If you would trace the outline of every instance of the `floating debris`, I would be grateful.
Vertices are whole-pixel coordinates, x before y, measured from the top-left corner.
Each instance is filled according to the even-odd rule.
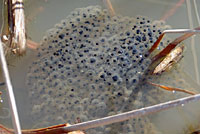
[[[177,63],[183,58],[183,54],[184,46],[181,46],[176,48],[166,56],[163,60],[163,61],[160,62],[158,66],[154,69],[153,74],[160,74],[165,71],[171,69],[172,66]]]

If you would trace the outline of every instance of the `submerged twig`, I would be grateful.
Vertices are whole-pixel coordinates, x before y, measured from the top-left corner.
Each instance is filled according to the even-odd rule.
[[[39,44],[31,40],[27,40],[27,47],[34,50],[38,48],[39,46]]]
[[[111,2],[109,1],[111,0],[103,0],[104,3],[108,9],[111,15],[111,16],[115,16],[115,11],[113,7]]]
[[[154,86],[156,86],[169,91],[174,91],[183,92],[189,94],[194,95],[197,94],[191,91],[186,90],[178,88],[170,87],[162,85],[156,84],[151,82],[147,82],[150,84]]]
[[[179,0],[170,10],[166,12],[164,16],[160,19],[164,21],[165,21],[176,12],[176,11],[184,2],[184,0]]]

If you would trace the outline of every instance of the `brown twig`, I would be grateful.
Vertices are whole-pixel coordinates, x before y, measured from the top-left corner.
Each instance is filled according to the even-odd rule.
[[[153,83],[151,82],[147,82],[150,84],[154,86],[156,86],[168,91],[174,91],[183,92],[191,95],[195,95],[196,93],[186,90],[178,88],[170,87],[158,84]]]
[[[27,40],[27,47],[34,50],[38,48],[39,46],[39,44],[31,40]]]
[[[111,2],[109,1],[111,0],[103,0],[103,1],[108,9],[112,17],[113,16],[116,14]]]
[[[74,134],[84,134],[84,133],[80,131],[76,131],[70,132],[69,133],[64,130],[65,125],[66,126],[69,126],[69,124],[62,124],[58,125],[52,126],[45,128],[36,129],[22,130],[22,134],[59,134],[63,133]],[[14,130],[12,129],[7,128],[4,126],[0,124],[0,132],[2,132],[2,131],[6,134],[14,134]]]
[[[176,11],[184,2],[184,0],[179,0],[170,10],[166,12],[164,16],[160,19],[164,21],[165,21],[176,12]]]

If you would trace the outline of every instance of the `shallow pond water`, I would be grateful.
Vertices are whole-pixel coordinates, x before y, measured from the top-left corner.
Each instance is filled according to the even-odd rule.
[[[145,53],[150,47],[162,31],[170,26],[173,28],[189,28],[186,4],[184,3],[178,8],[174,14],[166,19],[166,24],[159,20],[179,1],[160,1],[156,0],[146,1],[144,0],[126,1],[113,0],[111,1],[116,12],[116,16],[111,16],[106,8],[105,3],[99,0],[94,1],[90,0],[84,1],[66,1],[62,0],[56,1],[51,0],[37,1],[32,1],[25,2],[25,7],[27,22],[27,32],[28,38],[36,42],[40,42],[41,46],[36,50],[28,50],[27,56],[15,60],[9,59],[9,68],[15,90],[16,99],[20,118],[23,128],[32,128],[43,127],[68,122],[72,124],[79,118],[83,121],[99,118],[151,105],[186,96],[187,94],[167,92],[147,84],[146,80],[199,92],[192,59],[190,47],[186,44],[191,44],[189,40],[183,43],[187,45],[184,55],[185,56],[178,66],[160,76],[152,76],[146,73],[150,64],[150,57],[145,57]],[[192,103],[192,104],[158,113],[147,117],[139,118],[95,129],[88,130],[87,133],[132,133],[136,134],[159,133],[187,133],[197,127],[198,119],[199,103]],[[163,42],[163,48],[169,39],[175,37],[169,35]],[[6,125],[7,119],[2,120]],[[6,107],[6,100],[2,107]],[[139,51],[137,54],[133,49]],[[196,25],[194,18],[194,26]],[[143,37],[148,38],[143,40]]]

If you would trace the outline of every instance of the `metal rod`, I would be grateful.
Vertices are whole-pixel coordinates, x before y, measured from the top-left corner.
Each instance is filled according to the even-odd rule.
[[[171,29],[167,30],[164,30],[163,33],[200,33],[200,30],[190,29]]]
[[[197,101],[200,100],[200,94],[196,94],[198,95],[195,95],[179,99],[162,103],[155,105],[139,109],[123,113],[112,116],[110,116],[98,119],[85,122],[76,124],[70,126],[64,127],[65,132],[75,131],[80,130],[86,130],[86,129],[99,127],[104,125],[108,125],[114,123],[120,122],[131,119],[137,117],[145,116],[146,115],[161,111],[171,108],[179,106],[183,106],[185,104],[193,101]]]
[[[186,33],[181,36],[177,38],[169,44],[168,45],[167,47],[163,49],[160,53],[161,54],[162,54],[164,50],[165,52],[163,53],[169,53],[167,52],[166,51],[171,51],[175,46],[176,48],[176,45],[180,43],[193,35],[197,33],[200,33],[200,27],[198,27],[194,29],[178,29],[164,30],[162,34],[160,34],[160,35],[156,41],[153,45],[149,50],[149,53],[151,53],[156,49],[166,33]],[[162,55],[157,54],[159,55],[155,55],[157,56],[153,58],[156,60],[158,60],[156,59]],[[170,50],[169,48],[170,46]]]
[[[7,88],[7,93],[9,100],[10,109],[11,109],[12,120],[15,132],[18,134],[21,134],[21,129],[18,115],[17,108],[14,95],[13,90],[13,89],[10,78],[9,73],[7,66],[7,65],[4,53],[2,41],[0,39],[0,61],[1,59],[2,70],[4,77]]]

